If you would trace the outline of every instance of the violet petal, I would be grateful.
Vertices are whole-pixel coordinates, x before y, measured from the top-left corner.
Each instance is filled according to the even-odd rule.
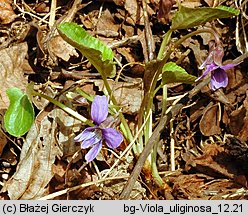
[[[105,140],[106,144],[109,148],[116,148],[120,145],[123,140],[123,135],[118,131],[113,128],[104,128],[106,129],[102,129],[102,133]]]
[[[213,62],[213,57],[214,53],[212,52],[210,52],[206,59],[201,65],[199,68],[199,69],[203,69],[208,65],[212,64]]]
[[[228,83],[228,77],[226,73],[223,69],[220,68],[216,70],[212,73],[211,79],[211,83],[210,85],[212,90],[216,90],[222,87],[226,87]]]
[[[232,68],[233,68],[239,64],[241,64],[239,63],[237,64],[227,64],[220,67],[220,68],[224,70],[228,70]]]
[[[211,72],[217,69],[218,68],[220,67],[218,66],[213,63],[213,64],[208,65],[207,64],[206,69],[201,76],[196,79],[195,82],[196,82],[203,78]]]
[[[108,98],[105,96],[96,96],[93,101],[91,107],[91,117],[94,122],[98,125],[99,125],[107,118],[108,114]]]
[[[81,141],[89,139],[94,136],[94,129],[97,127],[89,127],[87,128],[82,132],[75,137],[74,140],[76,142],[81,142]]]
[[[84,149],[85,149],[91,146],[96,144],[97,143],[101,140],[102,140],[102,134],[101,130],[95,130],[93,133],[95,134],[90,138],[86,140],[83,141],[81,145],[81,148]]]
[[[85,156],[86,161],[89,162],[90,162],[96,158],[96,157],[99,153],[102,147],[102,139],[101,141],[93,146]]]

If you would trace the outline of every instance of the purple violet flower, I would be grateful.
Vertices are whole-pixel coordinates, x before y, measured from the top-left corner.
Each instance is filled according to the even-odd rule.
[[[234,67],[239,64],[229,64],[221,66],[219,66],[214,63],[213,63],[206,66],[206,69],[201,76],[196,79],[196,81],[197,81],[203,78],[210,73],[211,73],[211,78],[210,85],[211,89],[215,91],[216,90],[222,87],[226,87],[228,83],[228,77],[225,71]]]
[[[114,149],[112,148],[117,148],[121,143],[123,140],[123,135],[118,131],[113,128],[109,127],[113,124],[113,119],[114,118],[110,117],[107,118],[108,114],[108,100],[106,96],[96,96],[93,101],[91,107],[91,116],[92,120],[96,123],[96,126],[87,128],[73,139],[76,142],[82,142],[81,144],[81,148],[84,149],[91,147],[92,147],[89,151],[85,156],[86,161],[89,162],[96,158],[102,147],[103,142],[105,142],[108,147]]]
[[[230,64],[222,65],[222,59],[224,55],[224,51],[221,45],[215,45],[215,43],[211,42],[209,44],[209,54],[207,58],[200,67],[200,69],[206,68],[202,75],[195,80],[196,81],[197,81],[207,76],[210,72],[211,74],[210,88],[215,91],[216,90],[222,87],[226,87],[228,84],[228,77],[225,71],[230,69],[241,63],[235,64]]]

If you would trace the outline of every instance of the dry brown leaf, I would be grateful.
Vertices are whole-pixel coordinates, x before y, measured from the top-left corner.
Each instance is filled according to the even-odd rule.
[[[66,113],[62,110],[58,108],[59,109],[55,109],[56,113],[56,117],[55,119],[57,131],[56,136],[61,147],[63,151],[63,155],[67,155],[67,160],[70,161],[72,156],[76,152],[80,149],[80,145],[75,145],[74,139],[75,135],[75,133],[79,131],[81,127],[81,122],[78,120],[72,117],[68,114]],[[77,160],[82,159],[78,156]],[[76,159],[75,158],[74,163],[76,160]]]
[[[240,132],[241,131],[244,124],[244,120],[246,115],[246,109],[243,107],[241,107],[241,109],[234,110],[231,114],[230,117],[229,127],[232,134],[237,136]]]
[[[164,19],[164,23],[166,23],[166,25],[169,21],[169,15],[173,6],[176,2],[175,0],[160,0],[158,14],[158,19],[162,20],[163,19]]]
[[[193,52],[196,59],[197,65],[200,66],[205,60],[207,56],[208,52],[207,50],[203,50],[202,51],[201,46],[198,40],[191,38],[189,38],[182,43],[184,47],[189,47]]]
[[[209,100],[205,98],[206,99],[201,98],[201,100],[198,100],[196,104],[191,107],[190,112],[190,122],[195,123],[198,119],[199,118],[202,116],[202,113],[206,106],[206,105],[209,101]],[[198,125],[198,122],[197,123]]]
[[[54,136],[55,138],[56,136],[56,141],[59,143],[61,151],[63,151],[63,155],[67,156],[68,163],[75,152],[80,149],[80,145],[75,145],[74,141],[75,133],[79,132],[81,128],[81,121],[78,120],[74,118],[59,108],[53,108],[53,105],[49,106],[48,106],[38,114],[36,118],[36,122],[37,124],[43,121],[41,120],[47,116],[55,120],[54,121],[54,122],[56,130]],[[69,107],[70,107],[68,99],[62,94],[57,100]],[[52,111],[50,110],[53,109]]]
[[[113,92],[114,97],[116,98],[117,102],[120,107],[122,112],[124,113],[131,114],[135,114],[139,112],[143,97],[142,83],[135,83],[137,84],[132,83],[120,82],[115,82],[109,79],[109,83],[111,88]],[[94,82],[96,86],[98,86],[100,91],[105,91],[104,88],[103,81],[101,80],[97,80]]]
[[[241,131],[240,136],[241,141],[247,141],[248,139],[248,89],[246,92],[246,97],[243,104],[244,104],[244,106],[246,109],[246,116],[244,120],[244,125]]]
[[[47,1],[45,4],[45,2],[41,2],[37,4],[36,3],[35,10],[37,13],[49,13],[50,9]]]
[[[100,18],[97,23],[97,34],[99,34],[108,37],[117,37],[119,35],[118,30],[119,32],[120,25],[116,23],[112,15],[108,9],[107,9],[103,11]]]
[[[33,125],[27,135],[26,140],[23,145],[20,157],[20,161],[18,165],[15,173],[12,177],[4,186],[3,191],[8,191],[9,198],[13,200],[20,199],[37,199],[47,194],[48,190],[47,186],[53,176],[52,167],[53,164],[57,155],[62,155],[61,151],[57,144],[54,136],[56,129],[56,124],[54,120],[46,116],[42,121],[39,130],[36,125]]]
[[[125,34],[124,33],[125,37],[131,37],[135,35],[135,31],[133,26],[123,24],[122,27],[123,30]]]
[[[11,6],[11,4],[14,2],[11,0],[0,0],[0,23],[3,24],[8,24],[14,21],[14,20],[17,16],[14,12]]]
[[[83,23],[84,28],[88,30],[90,29],[90,30],[94,29],[95,25],[94,24],[95,17],[93,16],[96,14],[92,13],[87,14],[89,15],[79,15],[82,25]]]
[[[200,130],[203,135],[207,136],[216,135],[221,133],[220,123],[219,121],[219,117],[220,113],[218,104],[216,104],[212,106],[206,108],[200,121]]]
[[[214,2],[218,2],[218,0],[217,1],[213,0],[204,0],[207,4],[209,7],[213,7],[215,5],[213,4],[217,4]]]
[[[57,91],[57,90],[51,87],[48,82],[44,84],[34,85],[34,89],[37,91],[41,91],[44,94],[50,97],[54,98],[58,92]],[[36,107],[37,108],[40,110],[43,110],[49,103],[50,102],[45,99],[37,96],[35,98],[35,95],[32,99],[32,101]]]
[[[247,34],[248,30],[246,20],[247,22],[247,4],[245,4],[241,1],[236,1],[238,7],[240,11],[240,15],[236,18],[236,46],[239,52],[240,52],[243,54],[247,52],[248,52],[248,47]]]
[[[238,136],[236,137],[240,139],[240,141],[244,142],[248,141],[248,92],[247,90],[245,100],[243,101],[243,105],[238,109],[233,111],[230,116],[230,120],[229,127],[232,134]]]
[[[0,155],[1,157],[4,148],[7,143],[7,139],[6,136],[0,128]]]
[[[181,174],[176,178],[171,179],[171,182],[173,182],[172,194],[174,195],[176,199],[203,199],[204,195],[203,191],[204,193],[203,187],[207,180],[208,181],[212,179],[212,178],[206,175],[202,174],[191,174],[185,175]]]
[[[248,112],[246,116],[244,119],[244,124],[241,131],[240,132],[238,136],[239,139],[244,142],[248,141]]]
[[[0,110],[0,155],[1,157],[4,148],[7,143],[7,139],[5,134],[4,133],[1,128],[1,126],[3,123],[3,117],[4,111],[2,110]]]
[[[247,111],[248,109],[248,88],[245,94],[246,96],[244,102],[244,106]]]
[[[87,171],[87,169],[81,171],[81,173],[78,172],[78,170],[73,169],[68,171],[68,176],[67,174],[68,180],[67,178],[68,184],[73,186],[75,185],[79,185],[85,183],[91,182],[97,179],[96,175],[92,174],[91,172]],[[78,190],[72,191],[69,195],[69,199],[75,200],[79,200],[94,199],[94,195],[96,195],[96,192],[100,191],[99,186],[97,185],[90,185],[90,186],[82,188],[76,189]]]
[[[233,68],[226,71],[226,72],[228,76],[228,84],[226,88],[228,90],[230,90],[240,86],[244,80],[244,77],[240,70],[236,67],[237,68]],[[223,64],[227,64],[229,62],[226,62]]]
[[[207,145],[202,149],[203,153],[201,156],[196,157],[190,154],[186,162],[186,170],[190,170],[193,167],[198,171],[207,175],[215,177],[226,177],[230,179],[235,179],[233,178],[237,177],[238,171],[238,165],[234,160],[233,162],[233,157],[228,154],[223,147],[213,143],[214,144],[209,144]]]
[[[236,88],[226,95],[231,104],[237,105],[235,104],[239,103],[243,101],[244,94],[245,96],[247,89],[248,91],[248,83],[244,83],[242,86],[241,84],[239,88]]]
[[[200,156],[194,156],[188,152],[184,156],[184,160],[187,162],[185,167],[187,171],[192,170],[192,169],[210,176],[215,177],[221,177],[221,178],[225,177],[230,180],[232,180],[235,184],[237,183],[246,187],[247,187],[247,169],[248,171],[247,162],[247,157],[242,156],[247,153],[247,145],[239,142],[241,141],[235,142],[233,138],[230,143],[226,145],[222,146],[218,145],[214,143],[206,145],[202,148],[203,154]]]
[[[149,60],[148,51],[147,53],[148,48],[147,44],[146,39],[145,31],[142,31],[138,30],[138,32],[139,40],[142,46],[142,51],[144,56],[145,62],[148,62]],[[145,70],[145,74],[151,74],[150,76],[152,77],[155,72],[155,70],[150,71],[149,69],[147,72]],[[155,61],[150,61],[148,65],[148,68],[152,63],[155,64],[156,64]]]
[[[128,176],[129,174],[127,173],[128,165],[129,164],[122,164],[118,165],[118,168],[114,168],[111,172],[109,176],[109,177],[113,177],[113,180],[105,182],[103,187],[102,190],[104,192],[103,199],[114,199],[119,196],[119,195],[123,189],[127,182],[127,178],[119,179],[114,180],[114,177]],[[134,186],[130,195],[130,199],[140,200],[144,198],[146,190],[144,189],[140,183],[141,182],[136,181]],[[109,170],[107,169],[106,169],[101,172],[103,177]]]
[[[63,184],[65,183],[65,179],[64,179],[66,171],[67,166],[62,160],[58,160],[57,164],[53,164],[52,168],[53,174],[54,172],[54,177],[57,183],[60,184],[62,183]],[[56,186],[57,188],[57,185]]]
[[[61,36],[57,35],[57,36],[51,38],[48,42],[48,44],[50,55],[58,57],[64,60],[64,61],[68,61],[72,55],[78,57],[79,55],[75,49],[74,47],[69,44],[64,40],[63,40]]]
[[[119,6],[123,6],[125,1],[126,0],[100,0],[98,1],[105,2],[113,2],[117,5]]]
[[[149,92],[152,81],[154,76],[156,72],[157,71],[153,69],[156,68],[157,62],[158,61],[152,60],[154,61],[150,61],[146,66],[144,73],[143,81],[144,83],[144,93],[147,94]]]
[[[132,62],[136,62],[137,56],[135,56],[133,49],[129,47],[119,47],[121,48],[117,48],[117,52],[121,54],[126,58],[127,62],[132,63]]]
[[[1,161],[3,161],[7,163],[8,164],[7,166],[11,165],[12,166],[16,166],[18,162],[17,154],[18,154],[17,152],[13,147],[9,146],[9,148],[8,148],[2,152],[1,159]],[[9,171],[7,171],[8,174],[11,170],[12,172],[12,168],[10,168]]]
[[[193,200],[197,199],[206,200],[217,200],[223,199],[224,196],[235,194],[235,192],[241,188],[240,184],[235,183],[233,180],[221,179],[215,179],[212,177],[202,174],[182,174],[182,173],[176,177],[169,177],[169,181],[173,183],[173,187],[171,192],[173,195],[175,200],[182,199],[188,199]],[[243,197],[242,194],[236,194],[238,195],[234,197]]]
[[[8,96],[7,98],[6,91],[7,89],[13,87],[17,87],[24,91],[26,87],[27,83],[27,79],[25,78],[23,73],[22,66],[24,59],[27,53],[28,49],[27,43],[21,43],[17,45],[12,47],[1,50],[0,51],[0,84],[1,88],[0,93],[0,109],[5,109],[8,107],[9,103]]]
[[[182,1],[181,5],[184,5],[182,6],[193,8],[198,7],[202,5],[200,0],[185,0],[183,1]]]
[[[126,0],[124,6],[128,13],[128,16],[126,18],[126,22],[134,26],[138,23],[137,22],[140,24],[144,24],[143,14],[142,12],[142,8],[140,8],[136,0]]]

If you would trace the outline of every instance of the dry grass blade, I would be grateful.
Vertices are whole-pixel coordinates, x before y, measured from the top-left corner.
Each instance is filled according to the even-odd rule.
[[[55,21],[56,10],[57,0],[52,0],[51,5],[50,16],[49,20],[49,24],[50,28],[54,25]]]
[[[75,186],[74,187],[65,189],[48,195],[40,198],[39,200],[45,200],[54,199],[56,197],[60,196],[69,192],[71,192],[79,189],[82,188],[88,187],[88,186],[101,183],[105,181],[109,181],[113,180],[122,179],[128,178],[130,176],[120,176],[116,177],[113,177],[102,179],[95,181],[90,182]]]

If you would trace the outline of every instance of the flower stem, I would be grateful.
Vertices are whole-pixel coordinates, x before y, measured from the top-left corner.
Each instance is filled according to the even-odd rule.
[[[94,124],[89,120],[75,111],[63,104],[53,98],[50,97],[46,95],[41,93],[34,90],[32,92],[33,95],[36,95],[40,97],[44,98],[49,101],[55,105],[59,107],[63,110],[79,120],[90,126],[94,126]]]
[[[159,54],[157,58],[157,60],[162,60],[157,64],[157,68],[153,69],[156,70],[156,71],[150,85],[149,93],[148,94],[144,99],[145,100],[147,100],[143,103],[148,105],[145,106],[145,113],[149,113],[150,108],[151,110],[154,94],[154,93],[159,75],[161,74],[163,66],[167,63],[168,59],[169,59],[171,54],[174,50],[176,48],[182,44],[185,40],[195,35],[202,33],[208,33],[212,34],[215,38],[216,41],[219,41],[219,38],[217,34],[213,29],[209,28],[203,28],[205,29],[200,29],[190,33],[184,36],[174,43],[176,44],[173,45],[173,49],[171,48],[164,54],[165,47],[168,43],[171,33],[167,34],[166,32],[166,39],[162,41],[164,42],[164,43],[159,52]],[[141,113],[141,117],[143,114],[144,113]],[[163,54],[165,56],[162,58]]]
[[[123,130],[126,130],[122,132],[125,134],[127,139],[130,143],[133,139],[133,136],[128,125],[126,120],[123,114],[120,111],[119,115],[121,122],[123,126],[123,127],[120,128]],[[118,104],[113,94],[109,84],[107,80],[107,78],[105,74],[103,73],[101,73],[102,78],[104,83],[104,85],[108,93],[108,94],[114,105],[118,107]]]
[[[161,188],[164,183],[163,179],[160,176],[158,171],[156,162],[157,154],[157,150],[159,142],[158,139],[154,145],[153,150],[151,155],[152,155],[151,163],[152,175],[155,180],[156,184],[157,183]]]
[[[167,107],[167,85],[166,84],[161,88],[163,88],[163,92],[162,105],[162,110],[161,117],[163,117],[165,115]]]
[[[169,44],[171,37],[172,32],[170,29],[164,36],[163,40],[161,44],[157,58],[158,59],[162,59],[163,56],[167,46]]]
[[[171,54],[175,49],[176,48],[182,44],[182,42],[191,37],[198,34],[203,33],[208,33],[212,34],[215,38],[216,42],[219,42],[219,37],[216,32],[212,29],[208,28],[203,28],[205,29],[200,29],[190,33],[184,36],[174,43],[172,47],[165,52],[166,47],[169,43],[170,41],[172,32],[170,30],[166,33],[162,43],[157,57],[158,63],[154,69],[156,71],[151,81],[149,91],[148,89],[148,93],[144,98],[142,104],[143,104],[143,108],[140,112],[140,118],[146,118],[147,114],[151,111],[154,97],[155,96],[156,88],[159,76],[162,72],[162,69],[165,63],[167,63],[168,59],[169,59]],[[159,175],[158,172],[156,164],[156,156],[157,152],[156,145],[153,150],[152,155],[151,167],[154,178],[155,178],[160,186],[163,182],[163,181]],[[147,125],[144,129],[145,140],[145,144],[146,144],[148,140],[151,133],[151,129],[149,126],[151,125]],[[167,90],[166,86],[164,87],[163,88],[163,106],[167,106],[166,105],[167,95]],[[162,115],[164,115],[166,110],[166,107],[164,107],[162,111]],[[139,128],[142,123],[141,119],[138,123],[139,123]]]
[[[198,34],[203,33],[209,33],[213,35],[217,44],[218,42],[219,44],[220,40],[219,36],[213,29],[209,28],[202,28],[204,29],[199,29],[184,36],[177,41],[174,45],[175,48],[182,44],[182,42],[191,37]]]

